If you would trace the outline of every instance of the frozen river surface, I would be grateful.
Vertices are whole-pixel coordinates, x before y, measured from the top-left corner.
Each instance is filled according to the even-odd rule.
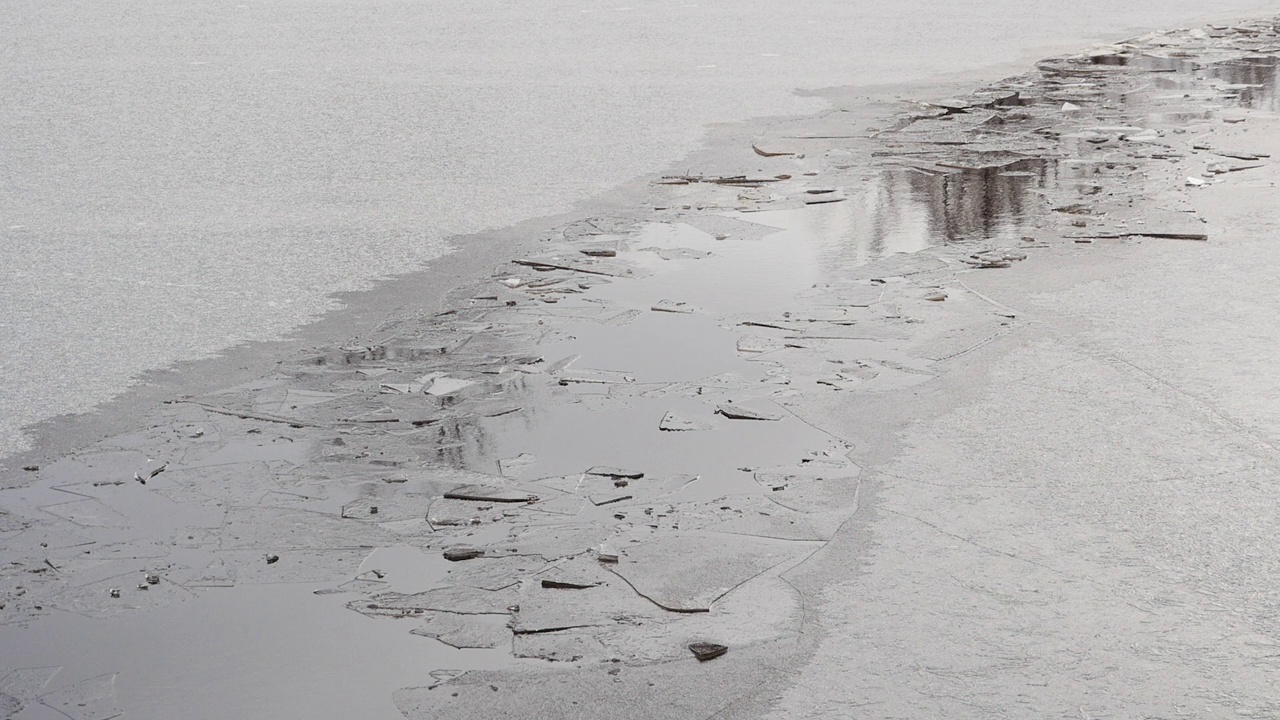
[[[448,249],[446,238],[564,210],[578,200],[675,161],[696,147],[708,123],[819,110],[822,101],[795,94],[798,88],[896,83],[1028,61],[1044,50],[1075,47],[1132,29],[1184,24],[1204,11],[1203,1],[1144,3],[1019,1],[969,2],[822,0],[796,4],[751,0],[717,3],[447,0],[429,1],[283,0],[217,3],[168,0],[72,0],[58,3],[10,2],[0,7],[0,355],[0,455],[23,446],[22,425],[89,407],[123,391],[138,372],[209,355],[245,341],[278,338],[334,306],[330,293],[367,287],[378,278],[423,267]],[[1219,0],[1215,12],[1262,11],[1255,0]]]

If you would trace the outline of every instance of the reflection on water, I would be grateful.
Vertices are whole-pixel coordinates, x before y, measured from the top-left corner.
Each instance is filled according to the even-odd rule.
[[[942,172],[911,167],[891,168],[871,179],[838,210],[822,213],[809,222],[815,231],[837,233],[847,241],[832,249],[840,266],[862,264],[896,252],[912,252],[931,245],[950,243],[1013,243],[1019,239],[1039,197],[1036,191],[1054,184],[1078,184],[1089,180],[1092,164],[1026,159],[1003,165]],[[1196,81],[1211,80],[1231,105],[1267,111],[1280,111],[1280,58],[1257,56],[1206,64],[1183,58],[1121,53],[1091,57],[1088,63],[1097,66],[1122,67],[1150,74],[1139,90],[1123,92],[1110,98],[1122,105],[1143,109],[1143,122],[1159,125],[1180,125],[1214,116],[1214,109],[1169,109],[1152,112],[1150,96],[1189,92]],[[1044,67],[1045,74],[1065,73],[1062,68]],[[1067,73],[1078,83],[1080,73]],[[1096,70],[1106,75],[1105,67]]]
[[[807,211],[809,230],[827,237],[840,237],[842,241],[828,246],[827,266],[846,268],[864,264],[895,253],[914,252],[930,246],[951,243],[1013,243],[1023,236],[1031,214],[1036,208],[1036,191],[1054,178],[1055,165],[1040,159],[1027,159],[999,166],[939,172],[907,167],[888,168],[867,182],[845,202],[820,212]]]
[[[1235,61],[1219,63],[1210,66],[1206,69],[1210,77],[1232,85],[1247,85],[1252,86],[1236,90],[1239,94],[1237,101],[1240,106],[1246,108],[1271,111],[1280,110],[1276,91],[1280,74],[1280,62],[1274,57],[1247,57]]]
[[[943,174],[911,170],[901,173],[910,192],[897,194],[921,206],[928,219],[930,232],[938,243],[970,242],[1016,240],[1029,213],[1034,207],[1034,190],[1044,187],[1050,175],[1050,163],[1042,159],[1027,159],[1000,166],[969,169]]]
[[[1130,54],[1119,53],[1099,55],[1090,58],[1091,64],[1098,65],[1128,68],[1153,72],[1189,72],[1194,70],[1199,66],[1194,61],[1175,57],[1164,57],[1141,54],[1134,55]]]
[[[1280,108],[1276,90],[1280,83],[1280,60],[1273,56],[1250,56],[1228,61],[1205,64],[1183,58],[1121,53],[1103,55],[1090,58],[1090,63],[1094,65],[1121,67],[1150,72],[1155,86],[1167,90],[1185,89],[1189,83],[1187,76],[1193,74],[1199,77],[1206,77],[1228,85],[1246,85],[1251,87],[1232,88],[1231,92],[1236,94],[1235,101],[1239,106],[1254,109],[1274,111]]]
[[[797,285],[813,281],[813,274],[825,275],[860,266],[896,253],[912,253],[929,247],[953,243],[1009,245],[1018,243],[1038,207],[1038,190],[1053,182],[1070,181],[1072,170],[1042,159],[1025,159],[1002,165],[978,168],[926,170],[912,167],[887,167],[858,186],[846,190],[846,201],[789,210],[754,213],[745,217],[787,230],[786,243],[792,262],[808,263],[808,271],[785,272],[788,262],[771,266],[772,283],[777,284],[780,277],[796,274],[803,276]]]

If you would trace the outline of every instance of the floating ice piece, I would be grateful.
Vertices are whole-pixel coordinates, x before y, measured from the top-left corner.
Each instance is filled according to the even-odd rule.
[[[1124,236],[1140,236],[1204,241],[1208,239],[1207,227],[1203,220],[1191,213],[1156,208],[1117,217],[1126,221],[1120,234]]]
[[[1092,132],[1104,134],[1113,134],[1130,135],[1149,131],[1139,126],[1096,126],[1084,129],[1087,132]]]
[[[1217,155],[1230,158],[1247,161],[1255,161],[1264,158],[1270,158],[1269,154],[1264,152],[1253,150],[1246,151],[1242,150],[1213,148],[1206,145],[1204,146],[1197,146],[1197,149],[1209,150]]]
[[[120,716],[121,712],[117,706],[115,683],[116,674],[112,673],[87,679],[41,696],[40,702],[74,720],[106,720]]]
[[[641,251],[655,252],[662,260],[698,260],[713,256],[712,252],[681,247],[671,248],[651,247],[641,248]]]
[[[644,472],[608,466],[595,466],[588,470],[585,474],[615,478],[639,479],[644,477]]]
[[[442,553],[445,560],[453,562],[459,562],[479,558],[485,556],[485,550],[467,546],[460,546],[446,549]]]
[[[710,531],[783,540],[822,541],[829,540],[848,517],[850,512],[846,507],[808,512],[797,511],[776,502],[771,497],[743,495],[733,498],[734,512],[728,514],[728,519],[704,528]],[[782,479],[784,487],[788,480]]]
[[[743,353],[766,353],[776,351],[785,347],[786,343],[781,340],[761,335],[743,335],[737,342],[737,351]]]
[[[541,579],[541,587],[549,589],[588,589],[600,586],[600,582],[592,582],[588,583],[548,579]]]
[[[426,392],[431,395],[438,396],[449,395],[476,384],[475,381],[448,377],[440,377],[435,379]]]
[[[825,512],[856,507],[859,468],[851,465],[846,468],[809,468],[787,467],[762,470],[754,473],[754,480],[768,491],[767,496],[769,500],[786,508],[804,513]]]
[[[430,611],[424,614],[423,626],[410,630],[410,634],[433,638],[443,643],[459,649],[478,648],[484,649],[497,647],[511,642],[511,631],[506,625],[507,620],[505,616],[496,614],[482,615],[465,615],[454,613]]]
[[[492,591],[497,591],[517,585],[523,577],[547,565],[542,558],[519,555],[501,555],[503,548],[492,548],[481,558],[457,565],[448,570],[448,578],[451,583]]]
[[[1260,163],[1248,163],[1236,162],[1232,163],[1220,162],[1214,162],[1208,164],[1206,168],[1206,174],[1215,175],[1219,175],[1262,167],[1264,166]]]
[[[551,257],[543,258],[522,259],[511,261],[516,264],[531,267],[537,270],[548,270],[557,269],[573,271],[588,274],[618,277],[636,277],[636,270],[612,259],[584,257],[575,258],[571,257]]]
[[[169,463],[155,460],[149,460],[147,464],[134,473],[134,480],[145,485],[149,479],[153,478],[166,470]]]
[[[1160,137],[1158,131],[1151,129],[1147,129],[1130,135],[1125,135],[1124,139],[1131,142],[1146,143],[1154,143],[1159,141]]]
[[[667,412],[660,421],[659,426],[659,430],[670,432],[697,431],[708,430],[714,428],[713,424],[705,421],[683,417],[673,412]]]
[[[844,195],[835,193],[827,194],[806,194],[800,198],[805,205],[815,205],[842,202],[847,198]]]
[[[1013,260],[1018,260],[1026,258],[1024,253],[1019,257],[1006,257],[1005,253],[1001,251],[988,251],[971,255],[962,259],[962,261],[979,269],[1000,268],[1007,268],[1011,266]]]
[[[443,375],[441,372],[433,372],[417,378],[409,383],[381,383],[379,387],[382,393],[401,394],[416,394],[422,392],[430,382]]]
[[[713,643],[699,642],[688,645],[688,648],[701,663],[721,656],[727,653],[728,648],[724,645]]]
[[[501,504],[479,505],[473,502],[442,498],[431,503],[426,519],[433,529],[451,526],[471,526],[497,522],[506,516],[504,508],[495,506]]]
[[[553,632],[544,630],[532,632],[522,632],[517,629],[512,639],[511,648],[512,655],[517,658],[528,658],[554,662],[580,662],[587,658],[600,662],[612,654],[598,638],[583,632],[573,633],[574,627],[565,628],[566,632]]]
[[[0,678],[0,692],[23,702],[35,702],[51,679],[61,671],[62,666],[45,666],[40,667],[17,669]],[[0,704],[2,710],[4,704]]]
[[[557,515],[575,516],[581,512],[586,502],[583,497],[567,494],[553,497],[549,499],[541,499],[536,503],[529,505],[529,509],[535,511]]]
[[[820,544],[800,541],[780,540],[741,535],[730,536],[704,532],[676,532],[659,539],[627,547],[627,562],[609,569],[623,578],[641,595],[663,608],[675,612],[707,612],[714,602],[745,582],[774,566],[812,552]]]
[[[520,474],[527,468],[537,462],[538,458],[536,455],[529,453],[522,453],[514,457],[499,459],[498,464],[501,474],[507,477],[514,477]]]
[[[693,307],[686,302],[666,300],[664,299],[654,304],[651,308],[652,311],[673,313],[690,314],[694,312]]]
[[[971,108],[975,107],[975,103],[972,99],[956,98],[945,98],[924,102],[925,105],[949,111],[953,113],[962,112]]]
[[[514,587],[493,591],[462,585],[455,585],[413,594],[389,592],[376,595],[370,598],[353,601],[347,604],[347,608],[371,617],[407,617],[420,615],[428,611],[437,611],[464,614],[505,614],[518,598]]]
[[[122,515],[98,500],[93,498],[44,506],[39,509],[45,512],[68,521],[82,527],[102,528],[109,527],[121,528],[129,526],[129,519]]]
[[[483,485],[465,485],[444,493],[443,498],[450,499],[481,502],[510,503],[524,503],[537,501],[539,497],[530,493],[515,489]]]
[[[1184,230],[1161,228],[1153,228],[1130,232],[1129,235],[1134,236],[1141,236],[1157,238],[1177,239],[1201,241],[1208,241],[1208,233]]]
[[[628,384],[635,381],[635,377],[621,371],[584,369],[566,371],[559,374],[558,379],[559,384],[564,385],[576,384],[601,385]]]
[[[596,506],[600,506],[612,504],[623,501],[633,499],[633,495],[626,493],[616,492],[614,493],[596,494],[589,497],[590,501]]]
[[[518,533],[509,540],[508,550],[514,548],[519,554],[536,554],[548,560],[581,554],[597,546],[608,537],[610,530],[604,526],[591,524],[569,524],[559,525],[525,526],[518,528]]]
[[[717,413],[729,419],[764,421],[778,421],[782,419],[781,415],[766,412],[749,408],[733,403],[724,403],[717,406]]]

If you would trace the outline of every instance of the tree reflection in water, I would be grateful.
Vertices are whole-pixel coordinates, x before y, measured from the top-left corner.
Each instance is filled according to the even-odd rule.
[[[1280,77],[1280,62],[1274,57],[1251,57],[1232,62],[1227,62],[1210,65],[1207,69],[1210,76],[1228,84],[1239,84],[1255,86],[1240,89],[1238,102],[1241,107],[1275,112],[1280,109],[1276,94],[1277,81]]]
[[[923,206],[929,220],[929,228],[937,243],[975,243],[989,241],[1015,241],[1020,237],[1023,223],[1034,206],[1034,190],[1043,187],[1049,178],[1050,163],[1042,159],[1027,159],[1004,165],[963,170],[942,174],[910,170],[900,174],[909,189],[908,193],[894,193],[900,197],[907,197]]]
[[[947,243],[1018,244],[1038,206],[1037,190],[1059,179],[1056,164],[1040,159],[1025,159],[1002,165],[969,170],[928,171],[906,167],[885,168],[855,187],[847,189],[847,201],[785,213],[784,226],[799,238],[811,238],[822,271],[838,278],[844,269],[860,266],[895,253],[908,253]]]

